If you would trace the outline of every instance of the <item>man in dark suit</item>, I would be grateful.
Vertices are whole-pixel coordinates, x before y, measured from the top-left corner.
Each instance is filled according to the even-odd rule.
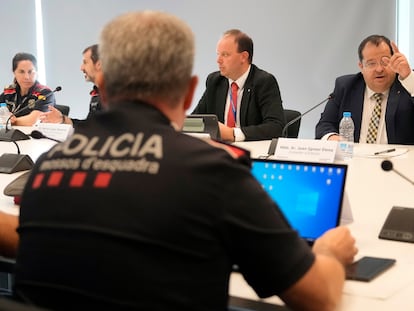
[[[414,74],[405,56],[399,52],[398,47],[386,37],[378,35],[371,35],[363,40],[358,48],[360,73],[352,75],[346,75],[336,79],[333,98],[327,104],[316,127],[316,139],[339,140],[339,124],[343,111],[350,111],[355,125],[354,141],[362,143],[397,144],[414,144]],[[379,112],[379,121],[374,131],[375,134],[371,141],[369,137],[372,127],[370,123],[377,101],[373,96],[380,93]]]
[[[273,75],[252,64],[253,50],[253,42],[251,38],[239,30],[233,29],[225,32],[217,44],[217,62],[220,70],[212,73],[207,77],[206,90],[192,114],[214,114],[218,116],[221,138],[226,141],[265,140],[280,136],[285,123],[281,97],[277,81]],[[231,84],[237,83],[237,90],[232,91]]]

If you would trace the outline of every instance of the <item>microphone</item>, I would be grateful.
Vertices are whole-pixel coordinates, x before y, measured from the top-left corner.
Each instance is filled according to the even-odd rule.
[[[301,114],[297,117],[293,119],[286,124],[282,130],[282,132],[281,137],[286,138],[287,136],[287,130],[289,126],[290,126],[301,119],[304,116],[321,105],[325,103],[329,100],[334,98],[334,94],[332,92],[328,97],[319,103],[308,110]]]
[[[60,85],[53,90],[45,95],[39,95],[36,101],[35,99],[29,99],[27,106],[12,112],[8,119],[7,118],[5,129],[0,129],[0,141],[11,141],[26,140],[31,138],[21,131],[17,129],[9,128],[10,119],[13,115],[17,115],[28,110],[32,110],[38,103],[45,100],[49,97],[56,92],[59,92],[62,88]]]
[[[59,143],[63,141],[60,141],[60,140],[50,137],[46,136],[41,132],[37,130],[33,130],[30,135],[32,138],[37,139],[41,139],[43,138],[51,140]]]
[[[392,162],[388,160],[384,160],[381,164],[382,169],[385,171],[393,171],[401,177],[410,183],[414,185],[414,182],[404,175],[398,171],[393,168],[393,166]]]
[[[28,102],[27,106],[24,107],[20,109],[18,109],[12,112],[10,116],[7,121],[9,121],[12,115],[16,115],[15,116],[21,113],[26,111],[27,110],[32,110],[39,101],[40,100],[30,99]],[[8,122],[7,123],[8,125]],[[7,126],[6,127],[7,129]]]
[[[31,99],[28,101],[28,105],[17,111],[13,112],[13,115],[17,115],[28,110],[32,110],[39,102],[44,101],[56,92],[57,92],[61,91],[62,87],[60,86],[59,86],[54,89],[54,90],[50,92],[45,95],[40,94],[36,100],[35,99]]]
[[[8,141],[12,142],[16,145],[18,153],[16,154],[9,153],[5,153],[0,156],[0,173],[7,173],[9,174],[25,170],[28,170],[32,168],[34,164],[33,160],[27,155],[20,154],[20,149],[16,141],[30,139],[30,136],[26,135],[22,131],[15,129],[8,129],[8,126],[11,116],[7,119],[5,129],[0,129],[0,141]],[[62,88],[59,86],[54,90],[45,95],[39,95],[37,100],[31,99],[29,100],[28,105],[19,110],[13,112],[14,115],[18,114],[28,109],[33,109],[36,105],[38,103],[45,100],[54,93],[60,91]]]

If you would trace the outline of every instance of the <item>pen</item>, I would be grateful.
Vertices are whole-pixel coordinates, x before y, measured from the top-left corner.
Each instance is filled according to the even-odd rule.
[[[385,154],[383,153],[388,153],[392,152],[396,150],[395,148],[391,148],[393,149],[382,150],[384,151],[375,152],[374,155]]]

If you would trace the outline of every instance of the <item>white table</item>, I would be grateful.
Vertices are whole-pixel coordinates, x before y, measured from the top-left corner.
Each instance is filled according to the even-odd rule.
[[[30,139],[28,140],[22,140],[15,142],[18,144],[21,154],[28,154],[34,162],[42,153],[46,151],[56,143],[50,140],[46,139]],[[0,210],[14,215],[19,215],[19,207],[16,205],[14,203],[13,197],[3,195],[3,190],[5,186],[24,172],[15,172],[17,173],[10,174],[0,173]],[[17,148],[15,144],[11,142],[0,141],[0,155],[4,153],[17,153]],[[33,128],[31,127],[14,127],[21,130],[25,133],[30,133]]]
[[[363,256],[389,257],[397,259],[396,265],[369,283],[353,281],[346,281],[340,311],[356,310],[360,311],[364,310],[381,311],[397,310],[402,311],[414,310],[414,243],[409,243],[383,240],[378,238],[379,232],[392,206],[396,205],[414,208],[414,186],[391,171],[387,172],[382,170],[381,164],[387,155],[373,156],[373,152],[395,147],[399,153],[406,151],[406,153],[390,158],[394,168],[414,181],[414,146],[400,146],[355,144],[355,157],[347,163],[349,167],[346,185],[346,189],[353,216],[353,222],[348,225],[356,238],[359,251],[357,259]],[[234,274],[231,279],[230,288],[230,295],[253,299],[259,299],[253,291],[239,274]],[[252,157],[266,155],[270,141],[236,143],[238,145],[251,151]],[[276,297],[263,300],[272,303],[281,304],[280,299]]]
[[[379,232],[391,207],[395,205],[414,207],[414,186],[393,172],[386,172],[381,169],[381,163],[385,157],[370,157],[365,154],[395,146],[398,150],[408,149],[404,154],[391,158],[395,168],[414,181],[414,147],[403,146],[355,145],[355,157],[348,163],[349,167],[346,185],[346,190],[352,211],[354,220],[349,226],[356,239],[359,250],[358,258],[366,255],[382,257],[390,257],[398,259],[396,265],[381,276],[369,283],[346,281],[343,298],[339,311],[361,310],[382,311],[396,310],[403,311],[414,310],[414,244],[377,239]],[[22,154],[29,154],[34,161],[45,151],[56,143],[46,139],[36,140],[32,139],[18,142]],[[257,296],[240,275],[233,273],[230,284],[230,295],[258,300]],[[269,141],[236,143],[240,146],[250,150],[252,157],[256,157],[267,154]],[[1,190],[0,197],[0,210],[17,215],[19,211],[18,207],[14,205],[12,197],[4,196]],[[22,172],[12,174],[0,174],[0,188],[2,189]],[[12,142],[0,142],[0,154],[5,152],[16,153],[16,147]],[[267,302],[281,304],[279,298],[274,297],[264,300]],[[30,132],[32,128],[26,128],[24,132]]]

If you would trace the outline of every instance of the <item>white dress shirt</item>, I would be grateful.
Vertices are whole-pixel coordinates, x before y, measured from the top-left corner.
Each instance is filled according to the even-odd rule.
[[[234,81],[238,86],[237,100],[236,119],[236,124],[234,130],[235,141],[243,141],[245,140],[245,136],[240,128],[240,111],[241,101],[243,94],[244,90],[244,86],[250,71],[251,66],[249,66],[249,67],[245,73],[240,77],[236,80],[227,79],[229,80],[229,86],[228,95],[226,101],[225,109],[224,114],[224,120],[225,124],[227,124],[227,120],[228,112],[231,106],[230,99],[231,89],[231,85]]]

